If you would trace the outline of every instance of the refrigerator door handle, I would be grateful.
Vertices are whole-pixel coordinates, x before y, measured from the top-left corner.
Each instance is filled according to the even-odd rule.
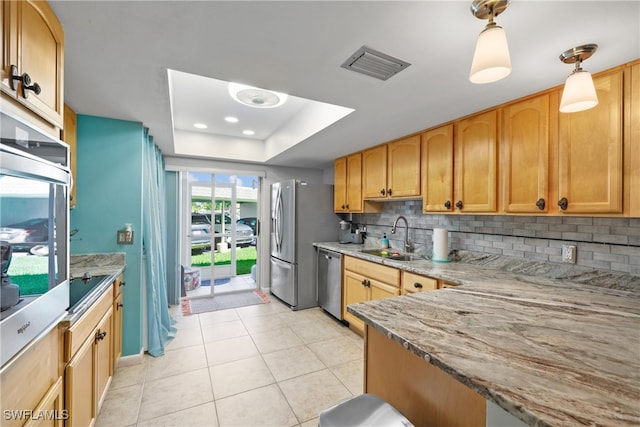
[[[280,188],[278,189],[277,218],[277,225],[276,229],[277,231],[278,251],[280,252],[282,247],[283,237],[283,226],[282,221],[284,213],[283,206],[282,193],[282,189]]]

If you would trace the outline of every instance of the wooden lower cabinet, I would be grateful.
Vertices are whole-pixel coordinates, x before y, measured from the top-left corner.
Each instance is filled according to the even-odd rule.
[[[367,327],[365,334],[365,392],[375,394],[391,404],[416,426],[435,427],[463,426],[468,427],[486,427],[486,399],[460,382],[404,348],[398,343],[393,341],[371,327]]]
[[[347,311],[347,306],[350,304],[391,297],[400,295],[400,270],[356,258],[345,256],[343,260],[344,269],[343,274],[343,319],[348,322],[351,328],[360,334],[364,334],[364,322]]]
[[[405,294],[430,291],[439,289],[439,283],[437,279],[419,275],[405,271],[402,271],[402,293]]]
[[[65,371],[65,408],[68,414],[67,427],[77,426],[82,427],[94,425],[114,373],[117,361],[121,354],[122,318],[122,295],[119,291],[122,278],[121,275],[93,305],[93,306],[68,328],[65,333],[65,352],[67,364]],[[114,293],[118,294],[114,300]]]
[[[63,384],[62,373],[63,367],[61,350],[62,330],[56,325],[53,329],[27,347],[18,358],[8,362],[0,372],[0,404],[2,412],[2,419],[1,423],[2,427],[43,425],[63,427],[65,415],[63,408]]]

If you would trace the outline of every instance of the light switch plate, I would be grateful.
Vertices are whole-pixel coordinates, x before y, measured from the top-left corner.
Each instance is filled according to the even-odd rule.
[[[562,245],[562,261],[566,263],[576,263],[577,250],[575,245]]]

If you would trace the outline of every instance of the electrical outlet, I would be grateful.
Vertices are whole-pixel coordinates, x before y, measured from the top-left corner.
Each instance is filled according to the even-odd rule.
[[[566,263],[576,263],[577,250],[575,245],[562,245],[562,261]]]

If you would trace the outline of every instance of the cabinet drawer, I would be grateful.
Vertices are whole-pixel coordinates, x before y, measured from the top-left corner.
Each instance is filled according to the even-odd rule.
[[[113,300],[113,292],[109,287],[85,314],[65,332],[65,362],[69,362],[73,356],[87,338],[92,332],[107,311],[111,308]]]
[[[403,291],[412,293],[417,292],[423,292],[430,291],[438,289],[438,280],[408,272],[403,271],[402,282]]]
[[[393,286],[400,287],[400,270],[395,268],[382,265],[356,258],[350,257],[344,257],[344,265],[345,269],[369,277],[374,278],[377,280]]]

